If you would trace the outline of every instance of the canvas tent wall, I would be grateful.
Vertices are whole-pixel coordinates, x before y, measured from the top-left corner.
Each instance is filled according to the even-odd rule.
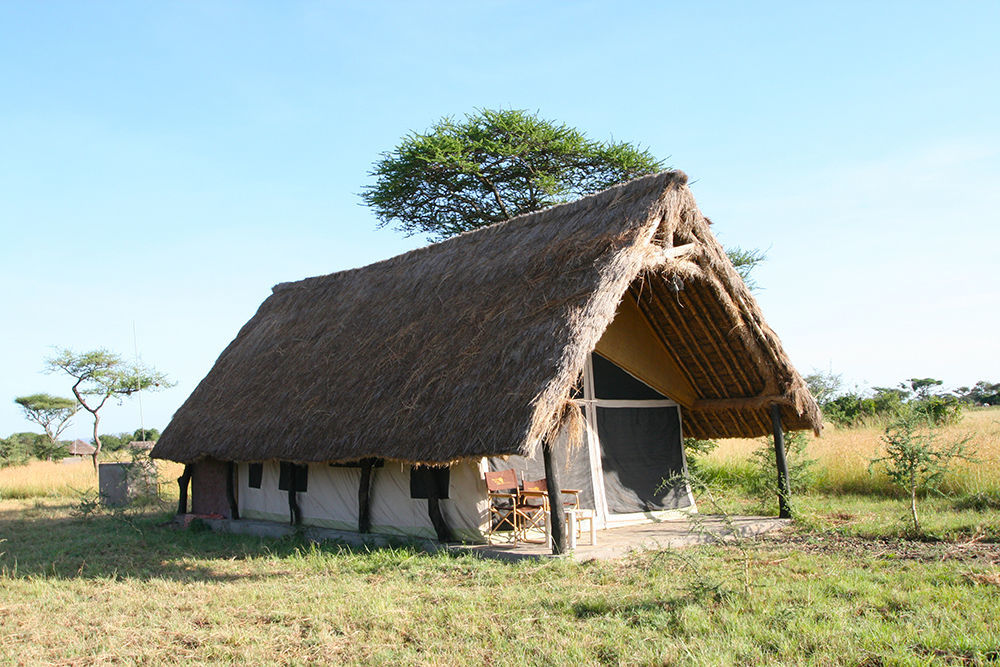
[[[412,465],[398,462],[383,462],[372,475],[370,531],[378,534],[417,537],[434,539],[438,536],[428,515],[426,498],[412,484]],[[362,471],[357,467],[313,463],[308,465],[305,488],[296,494],[301,513],[301,523],[340,530],[356,531],[359,523],[358,488]],[[486,494],[479,462],[463,461],[449,467],[441,507],[445,519],[455,539],[467,542],[482,542],[482,529],[487,515]],[[257,463],[241,463],[238,467],[238,490],[239,516],[248,519],[289,522],[288,489],[281,484],[281,465],[277,460]],[[253,466],[259,466],[259,470],[251,474]]]
[[[663,172],[572,202],[481,229],[365,267],[277,286],[222,354],[164,431],[152,454],[197,467],[219,462],[288,461],[304,464],[344,463],[372,457],[411,464],[447,465],[497,456],[536,456],[543,443],[555,444],[557,433],[585,425],[572,395],[595,351],[678,405],[684,434],[699,438],[759,436],[770,433],[772,405],[787,429],[820,429],[819,409],[699,210],[681,172]],[[220,493],[218,483],[203,493]]]

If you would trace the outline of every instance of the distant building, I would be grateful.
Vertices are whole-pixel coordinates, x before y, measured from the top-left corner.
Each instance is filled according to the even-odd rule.
[[[68,453],[73,456],[93,455],[96,451],[96,447],[80,439],[76,439],[70,444],[68,449]]]

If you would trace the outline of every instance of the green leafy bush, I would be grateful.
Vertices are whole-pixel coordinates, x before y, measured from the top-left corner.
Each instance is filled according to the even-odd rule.
[[[698,475],[701,471],[701,458],[709,454],[718,447],[718,442],[714,440],[702,440],[694,438],[685,438],[684,443],[685,455],[689,473],[693,475]]]

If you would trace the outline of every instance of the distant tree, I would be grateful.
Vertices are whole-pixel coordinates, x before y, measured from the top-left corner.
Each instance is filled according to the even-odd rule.
[[[912,378],[908,381],[913,394],[919,399],[926,399],[930,394],[932,388],[943,385],[943,381],[932,378]]]
[[[483,109],[466,116],[464,121],[444,116],[425,133],[411,132],[391,151],[383,153],[370,173],[376,182],[363,188],[361,199],[372,208],[382,228],[392,223],[407,236],[422,233],[436,241],[591,194],[634,178],[663,170],[666,165],[647,150],[625,142],[591,140],[579,130],[523,110]],[[762,251],[736,248],[726,250],[738,271],[752,289],[757,286],[749,275],[766,258]]]
[[[21,408],[27,419],[36,423],[43,428],[48,440],[48,450],[40,457],[49,459],[62,449],[59,440],[59,435],[68,427],[70,419],[79,411],[79,404],[73,399],[55,396],[45,393],[39,393],[31,395],[18,397],[14,400]]]
[[[100,440],[102,444],[102,451],[114,452],[126,448],[129,442],[133,439],[131,433],[125,432],[114,434],[108,433],[100,434]],[[97,444],[93,442],[91,443],[96,445]]]
[[[813,372],[805,376],[804,380],[812,395],[822,409],[840,394],[843,383],[842,376],[831,371],[826,372],[818,370],[814,370]]]
[[[972,387],[961,387],[955,390],[955,392],[960,400],[967,403],[971,403],[975,405],[1000,405],[1000,383],[993,383],[983,380],[981,380]]]
[[[124,399],[141,390],[157,390],[171,386],[166,376],[154,369],[127,363],[118,355],[102,348],[82,353],[75,353],[68,349],[63,349],[55,356],[47,360],[47,372],[64,372],[73,379],[72,392],[81,406],[94,417],[93,438],[95,450],[92,456],[95,470],[102,445],[99,434],[100,411],[110,398]]]
[[[878,414],[874,400],[856,389],[844,392],[835,398],[827,401],[822,407],[824,419],[841,426],[847,427],[856,425],[866,418],[874,417]]]
[[[44,447],[48,441],[46,435],[27,432],[13,433],[7,438],[0,439],[0,467],[23,465],[29,461],[40,446]]]
[[[134,431],[133,436],[133,440],[138,441],[155,441],[159,439],[160,433],[159,429],[145,429],[139,428]]]

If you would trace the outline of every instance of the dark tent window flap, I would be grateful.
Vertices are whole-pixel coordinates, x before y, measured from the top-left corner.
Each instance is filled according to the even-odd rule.
[[[251,488],[260,489],[262,485],[263,467],[263,463],[250,463],[248,467],[248,486]]]
[[[432,489],[437,488],[437,499],[449,499],[450,473],[450,467],[437,467],[417,466],[410,469],[410,494],[412,499],[426,499],[430,497]]]
[[[663,400],[668,398],[658,392],[603,357],[595,353],[592,357],[593,373],[596,398],[612,400]]]
[[[306,492],[308,484],[308,465],[299,465],[287,462],[281,462],[279,476],[279,490],[289,491],[292,475],[294,475],[295,487],[297,492]]]
[[[681,484],[661,489],[663,481],[683,471],[683,453],[680,438],[680,419],[677,407],[605,408],[597,407],[598,433],[601,445],[605,489],[609,512],[617,514],[673,509],[689,506],[690,501],[686,486]]]

